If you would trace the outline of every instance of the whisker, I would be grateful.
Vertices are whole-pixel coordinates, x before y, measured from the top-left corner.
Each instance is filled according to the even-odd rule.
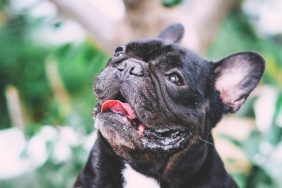
[[[203,142],[211,145],[215,145],[214,144],[208,141],[203,139],[204,138],[199,137],[199,140],[203,141]]]

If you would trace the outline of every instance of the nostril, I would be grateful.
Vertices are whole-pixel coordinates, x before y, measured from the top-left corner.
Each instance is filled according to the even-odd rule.
[[[132,74],[133,76],[134,72],[135,67],[131,67],[129,72],[131,76]]]
[[[130,60],[126,60],[124,61],[120,61],[114,62],[112,66],[121,72],[125,72],[123,73],[126,74],[138,76],[144,76],[144,72],[143,68],[144,69],[142,65],[138,62]]]
[[[134,66],[130,68],[129,74],[131,75],[140,76],[144,76],[144,73],[142,68],[140,67],[142,66]]]
[[[122,70],[126,69],[126,64],[124,63],[120,63],[116,65],[116,68],[120,71],[124,71]]]

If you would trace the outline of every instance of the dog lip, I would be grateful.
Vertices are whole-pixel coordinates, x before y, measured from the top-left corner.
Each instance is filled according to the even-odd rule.
[[[172,151],[180,149],[178,148],[183,148],[187,144],[191,134],[189,130],[182,128],[151,128],[144,125],[137,117],[133,120],[130,119],[124,114],[109,111],[101,112],[101,111],[96,113],[105,116],[119,116],[127,119],[127,123],[123,126],[124,125],[118,126],[114,125],[114,129],[118,129],[119,134],[123,134],[122,132],[126,130],[127,134],[132,135],[131,139],[135,140],[139,145],[139,147],[146,149],[166,151]],[[96,107],[97,110],[102,108]]]
[[[146,130],[144,133],[143,141],[145,148],[149,148],[153,150],[157,150],[159,149],[167,151],[178,150],[179,148],[183,148],[187,144],[190,137],[191,137],[191,133],[187,130],[175,130],[177,129],[172,130],[158,129],[156,130]]]
[[[101,112],[101,106],[98,102],[94,108],[93,107],[92,116],[93,118],[99,113]]]
[[[124,99],[120,93],[114,99],[110,99],[106,100],[101,104],[98,103],[98,104],[94,110],[94,114],[95,116],[99,113],[111,112],[114,114],[118,114],[121,116],[126,117],[128,121],[132,126],[137,131],[139,136],[143,136],[146,128],[144,124],[140,121],[131,107],[131,105]],[[116,99],[120,99],[123,101],[118,100]]]
[[[134,114],[134,118],[132,118],[132,115],[129,115],[125,112],[121,112],[114,110],[116,109],[111,110],[108,106],[107,101],[115,103],[117,101],[112,100],[108,100],[102,104],[101,111],[101,113],[110,112],[114,114],[117,114],[121,116],[126,117],[128,121],[131,125],[138,133],[139,137],[145,137],[153,140],[161,145],[170,145],[177,142],[177,140],[178,140],[184,137],[187,133],[187,131],[179,128],[179,129],[158,128],[152,128],[146,127]],[[118,105],[121,105],[120,101],[118,101]],[[117,107],[120,108],[124,108],[122,107]],[[107,107],[102,107],[105,106]]]
[[[168,128],[162,129],[164,128],[154,129],[146,128],[145,135],[150,135],[152,138],[152,136],[158,139],[162,140],[169,137],[174,138],[176,138],[180,136],[184,136],[183,135],[188,133],[189,132],[188,130],[180,129],[166,129]]]
[[[98,102],[94,111],[95,116],[99,113],[105,113],[112,112],[108,114],[116,114],[126,118],[132,127],[127,131],[132,131],[136,133],[131,133],[139,137],[142,141],[145,147],[153,149],[164,148],[162,149],[169,150],[175,148],[182,147],[180,146],[187,142],[186,141],[190,136],[190,131],[182,128],[165,128],[155,127],[157,128],[148,127],[139,120],[138,114],[135,113],[132,108],[130,103],[119,93],[117,96],[112,99],[103,100],[103,102],[96,101]],[[103,106],[107,101],[119,101],[119,105],[122,103],[126,103],[131,109],[134,114],[134,118],[130,118],[127,113],[120,112],[116,112],[109,109],[109,108],[102,110]]]

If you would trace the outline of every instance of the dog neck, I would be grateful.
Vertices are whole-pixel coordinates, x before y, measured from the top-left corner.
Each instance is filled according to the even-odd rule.
[[[149,164],[145,165],[140,162],[131,166],[134,170],[149,177],[154,178],[160,185],[160,187],[184,187],[188,185],[192,187],[197,187],[204,182],[210,182],[209,180],[212,178],[219,177],[224,178],[222,177],[230,178],[224,168],[224,166],[214,147],[212,135],[210,135],[205,139],[212,144],[200,141],[189,146],[185,149],[176,153],[169,157],[165,159],[161,160],[161,159],[157,162],[155,161]],[[213,169],[218,169],[214,172]],[[217,181],[220,182],[220,180]]]
[[[212,145],[210,145],[206,143],[200,142],[199,142],[189,146],[184,150],[178,152],[173,155],[169,158],[162,171],[161,180],[163,186],[166,187],[174,187],[172,186],[178,187],[182,185],[184,182],[190,182],[193,177],[200,172],[203,166],[207,160],[207,157],[211,151],[209,147],[215,147]],[[170,185],[173,181],[173,186]],[[212,140],[212,139],[208,141],[214,142]]]
[[[126,160],[123,170],[128,164],[135,171],[146,176],[154,179],[160,183],[161,187],[178,187],[186,182],[190,182],[196,174],[199,174],[202,168],[206,164],[208,155],[214,155],[209,152],[215,152],[213,145],[208,144],[204,142],[198,142],[189,146],[185,149],[178,152],[170,156],[165,156],[161,154],[157,154],[153,157],[150,155],[145,156],[140,153],[134,153],[130,154],[129,160]],[[213,143],[211,135],[208,139],[209,142]],[[115,159],[125,161],[118,157]],[[146,158],[146,159],[150,158],[150,160],[140,160]],[[104,142],[106,140],[102,139]]]

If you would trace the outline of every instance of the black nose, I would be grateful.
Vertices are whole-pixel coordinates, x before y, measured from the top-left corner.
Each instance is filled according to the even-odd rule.
[[[137,60],[128,59],[128,60],[123,61],[119,63],[119,64],[115,67],[119,70],[125,73],[126,74],[128,74],[138,76],[144,76],[144,70],[142,66],[141,62],[140,62]]]

